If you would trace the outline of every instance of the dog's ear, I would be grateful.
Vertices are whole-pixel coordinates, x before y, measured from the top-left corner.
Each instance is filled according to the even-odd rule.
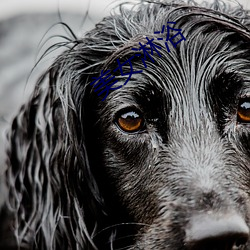
[[[15,235],[18,246],[28,249],[32,247],[40,249],[90,249],[95,249],[91,236],[96,225],[95,219],[102,206],[102,200],[95,180],[92,174],[85,141],[86,125],[87,118],[85,108],[82,104],[89,94],[87,90],[87,73],[77,71],[73,66],[73,58],[75,51],[71,50],[62,54],[53,65],[38,82],[29,102],[22,106],[20,111],[13,121],[8,137],[10,143],[8,151],[6,178],[9,193],[6,205],[12,215],[13,233]],[[80,67],[87,68],[85,61]],[[89,220],[87,226],[85,218]]]
[[[75,39],[67,50],[61,54],[37,83],[31,99],[21,107],[19,114],[14,119],[8,136],[9,142],[6,177],[6,181],[9,192],[6,206],[11,214],[13,226],[12,230],[18,245],[24,248],[53,249],[95,249],[92,238],[97,225],[106,216],[104,210],[104,202],[93,174],[88,154],[88,145],[86,141],[92,134],[89,115],[96,115],[97,99],[102,100],[103,96],[99,97],[90,84],[107,65],[109,59],[119,47],[124,46],[124,42],[117,34],[115,27],[115,22],[112,17],[105,19],[82,39]],[[118,16],[116,22],[122,22],[122,18]],[[130,37],[124,37],[125,42]],[[125,30],[122,35],[126,36]]]

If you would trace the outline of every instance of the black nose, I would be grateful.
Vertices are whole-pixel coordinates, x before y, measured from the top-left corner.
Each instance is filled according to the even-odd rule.
[[[205,214],[192,217],[188,226],[187,225],[185,244],[186,242],[187,249],[192,250],[243,250],[248,240],[249,236],[249,229],[243,218],[236,214],[225,214],[221,215],[209,214]]]

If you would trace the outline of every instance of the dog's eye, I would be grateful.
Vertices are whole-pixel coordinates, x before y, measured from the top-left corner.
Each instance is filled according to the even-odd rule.
[[[245,98],[243,99],[239,102],[237,114],[237,121],[240,122],[246,123],[250,123],[250,98]]]
[[[144,125],[144,119],[141,117],[142,116],[134,111],[130,111],[128,112],[127,112],[120,114],[117,120],[117,123],[118,125],[123,131],[132,133],[135,132],[136,132],[142,129]]]

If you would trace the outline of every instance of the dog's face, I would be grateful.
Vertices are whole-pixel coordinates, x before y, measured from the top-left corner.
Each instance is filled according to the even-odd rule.
[[[227,27],[227,22],[221,21],[217,23],[215,19],[199,15],[187,18],[188,14],[176,25],[185,35],[187,40],[168,53],[163,43],[156,43],[162,47],[160,59],[157,53],[154,57],[155,63],[148,61],[146,70],[139,59],[134,64],[134,70],[144,70],[141,74],[133,75],[127,85],[110,93],[106,99],[98,104],[93,136],[101,146],[95,149],[95,155],[102,155],[100,164],[107,174],[106,185],[110,183],[117,194],[117,198],[133,219],[126,222],[137,223],[138,227],[129,237],[134,236],[134,243],[127,249],[241,249],[248,240],[248,227],[250,223],[249,171],[250,141],[250,52],[249,39],[236,31]],[[117,85],[122,85],[128,76],[119,78]],[[113,64],[108,64],[107,69],[114,69]],[[159,25],[163,22],[159,17]]]
[[[7,219],[8,232],[2,235],[4,249],[15,249],[15,244],[24,249],[75,249],[94,250],[98,249],[191,250],[217,249],[222,250],[250,249],[249,236],[250,214],[250,52],[249,16],[241,9],[230,9],[216,1],[212,6],[213,10],[180,4],[143,3],[128,12],[121,8],[121,13],[105,19],[83,38],[73,41],[73,46],[59,57],[39,82],[31,100],[24,106],[13,122],[9,138],[7,182],[9,189],[9,201],[13,215],[10,223]],[[155,39],[155,44],[161,47],[159,56],[156,52],[152,56],[154,61],[146,60],[147,68],[139,57],[133,57],[133,70],[142,72],[131,76],[130,80],[121,88],[110,92],[104,102],[102,95],[98,96],[91,85],[92,77],[98,77],[102,71],[117,69],[117,58],[122,63],[135,54],[134,48],[147,42],[146,38]],[[163,40],[156,40],[161,34],[154,34],[168,22],[175,22],[175,29],[181,29],[186,39],[168,51]],[[116,72],[117,86],[123,85],[129,75],[120,75]],[[8,233],[16,236],[13,241],[9,240]],[[124,73],[129,72],[129,65],[124,65]],[[231,18],[237,14],[242,18]]]

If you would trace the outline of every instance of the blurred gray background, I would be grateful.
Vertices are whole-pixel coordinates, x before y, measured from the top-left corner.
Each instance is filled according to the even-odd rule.
[[[49,54],[35,69],[31,74],[31,71],[38,59],[47,48],[54,43],[62,40],[55,38],[50,39],[45,45],[41,46],[48,38],[54,35],[63,35],[67,32],[60,25],[52,26],[60,21],[60,15],[63,22],[67,23],[74,31],[76,35],[82,35],[87,31],[94,27],[95,23],[99,21],[105,16],[109,14],[111,8],[123,1],[99,0],[0,0],[0,175],[4,169],[4,151],[6,144],[5,139],[6,129],[10,126],[13,115],[17,112],[19,107],[27,98],[33,88],[37,78],[48,67],[52,61],[61,50]],[[245,8],[250,9],[250,0],[241,0],[239,3],[243,4]],[[226,0],[233,5],[238,5],[238,1]]]

